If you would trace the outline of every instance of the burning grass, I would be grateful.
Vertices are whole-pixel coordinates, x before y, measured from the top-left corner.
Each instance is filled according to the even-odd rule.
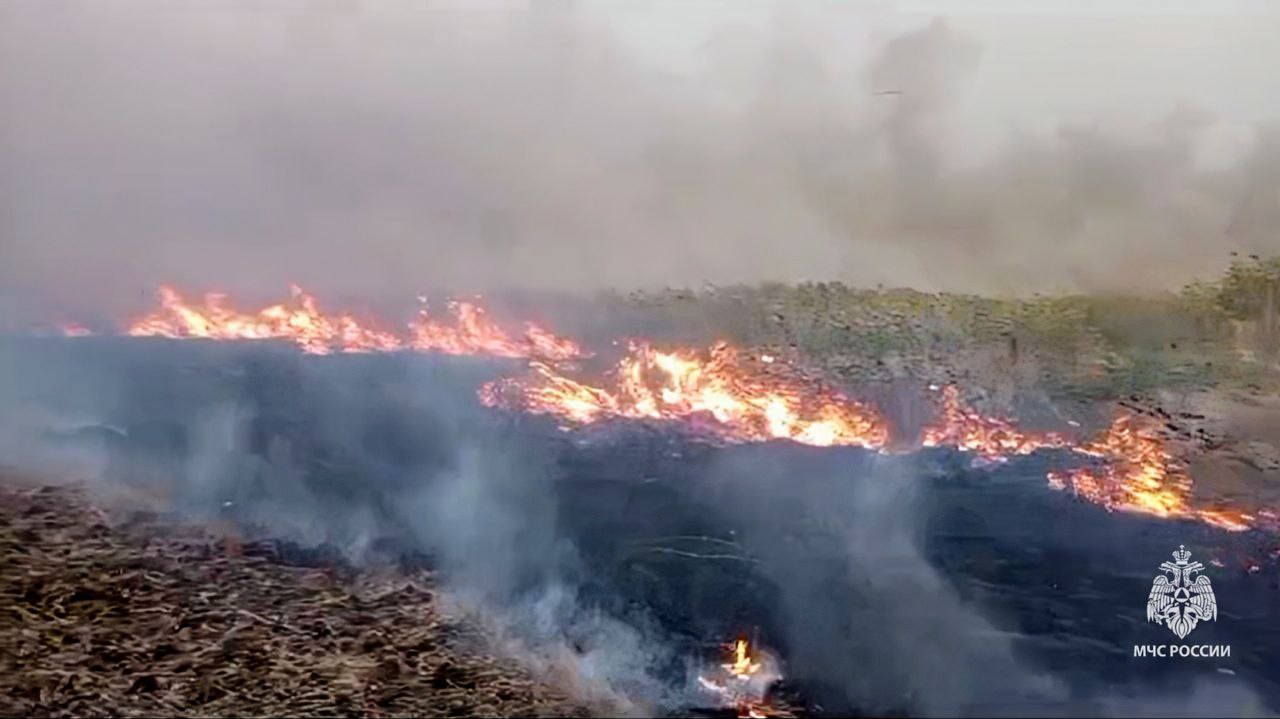
[[[325,313],[313,297],[294,286],[289,301],[252,312],[237,311],[225,295],[213,293],[192,304],[169,285],[159,289],[160,308],[127,324],[127,335],[222,340],[273,339],[290,341],[307,353],[420,351],[529,358],[528,373],[487,383],[477,394],[484,405],[555,416],[568,426],[582,426],[613,418],[682,423],[709,440],[728,443],[784,439],[815,446],[855,446],[882,451],[892,443],[888,423],[873,406],[850,397],[794,363],[763,352],[751,353],[722,340],[702,352],[686,347],[659,349],[650,341],[632,341],[614,367],[600,375],[588,375],[572,360],[592,355],[579,344],[528,322],[522,335],[511,335],[474,303],[450,302],[452,321],[444,322],[421,311],[404,332],[389,332],[383,323],[347,312]],[[1141,418],[1123,414],[1097,439],[1072,440],[1057,432],[1027,432],[1006,418],[980,414],[964,403],[957,384],[942,386],[937,418],[923,430],[919,446],[952,447],[992,463],[1044,449],[1069,449],[1098,461],[1094,467],[1050,474],[1049,485],[1111,509],[1204,521],[1236,532],[1254,527],[1266,512],[1234,506],[1200,507],[1191,501],[1192,478]],[[888,294],[881,298],[892,312],[919,317],[940,311],[941,304],[925,311],[902,304],[915,295]],[[1052,300],[1049,308],[1081,325],[1088,313],[1067,297]],[[1023,310],[1020,323],[1028,328],[1044,324],[1048,315]],[[1017,362],[1017,339],[1006,329],[1013,361]],[[79,336],[86,333],[80,325],[66,325],[63,333]],[[1062,335],[1051,327],[1046,336]]]
[[[1012,422],[1004,418],[981,415],[963,402],[959,388],[953,385],[940,388],[941,400],[937,418],[923,430],[921,441],[924,447],[954,447],[962,451],[975,453],[987,461],[1003,461],[1012,455],[1025,455],[1044,448],[1060,448],[1069,446],[1069,441],[1059,433],[1029,433],[1021,430]]]
[[[561,360],[581,355],[580,347],[529,321],[521,334],[511,334],[491,318],[483,308],[471,302],[455,301],[448,303],[449,318],[433,317],[424,306],[403,330],[390,330],[382,320],[349,312],[323,311],[316,299],[294,284],[287,301],[251,311],[240,311],[225,293],[207,293],[200,302],[190,302],[173,286],[164,285],[157,292],[159,307],[142,317],[128,322],[124,328],[126,335],[223,340],[282,340],[294,343],[305,352],[315,354],[346,352],[432,351],[453,354],[483,354],[506,357],[541,357]],[[73,322],[61,327],[65,335],[80,336],[90,334],[86,328]]]
[[[883,448],[889,439],[885,421],[872,409],[814,381],[803,379],[767,354],[751,362],[740,350],[720,342],[704,353],[682,350],[665,352],[638,342],[607,376],[610,387],[593,386],[563,374],[547,363],[534,363],[529,377],[493,382],[481,389],[481,401],[490,406],[505,406],[536,413],[554,415],[570,422],[582,424],[613,417],[681,421],[703,416],[709,417],[708,431],[724,441],[733,442],[784,439],[817,446],[859,446],[871,449]]]
[[[793,716],[789,709],[775,704],[768,699],[768,692],[772,684],[780,678],[772,657],[754,648],[747,638],[739,638],[725,645],[726,661],[715,669],[698,677],[699,686],[722,705],[735,710],[739,717],[759,718]]]
[[[614,419],[666,423],[713,444],[786,440],[814,446],[851,446],[885,452],[940,446],[967,453],[980,463],[998,463],[1052,449],[1082,464],[1048,473],[1048,486],[1114,511],[1202,522],[1224,530],[1278,529],[1270,510],[1198,498],[1190,472],[1168,438],[1167,423],[1124,410],[1098,433],[1034,431],[1007,417],[974,409],[955,376],[934,386],[937,412],[916,437],[902,437],[872,403],[855,398],[834,383],[860,367],[847,356],[870,351],[880,366],[913,353],[942,368],[972,342],[999,345],[993,371],[1016,375],[1032,355],[1055,374],[1103,387],[1128,366],[1127,391],[1173,374],[1166,365],[1181,339],[1159,336],[1159,347],[1120,348],[1116,329],[1129,321],[1083,298],[1050,298],[1026,303],[948,298],[908,292],[863,293],[852,308],[840,303],[852,295],[841,287],[805,286],[776,298],[769,289],[735,303],[754,304],[748,325],[725,333],[738,339],[709,345],[632,340],[612,367],[597,373],[578,360],[592,355],[584,346],[530,323],[513,333],[472,302],[451,302],[447,318],[421,313],[399,331],[370,316],[322,311],[316,299],[294,287],[289,301],[244,313],[218,293],[193,303],[168,286],[160,290],[160,308],[123,326],[126,335],[219,340],[287,340],[308,354],[416,351],[529,359],[528,372],[487,383],[478,393],[483,405],[555,417],[564,428],[580,428]],[[488,693],[484,658],[462,668],[450,638],[458,627],[437,617],[429,594],[399,588],[373,594],[326,579],[317,587],[310,576],[275,577],[283,569],[219,550],[199,549],[199,570],[180,567],[189,547],[167,538],[162,560],[146,545],[135,563],[96,558],[57,569],[75,576],[52,590],[45,569],[32,569],[8,595],[21,619],[17,655],[41,668],[10,687],[11,713],[80,713],[95,696],[108,697],[124,713],[171,713],[177,706],[212,714],[273,711],[300,713],[331,706],[349,712],[522,714],[578,710],[559,699],[542,703],[540,689],[527,681],[514,696],[509,682]],[[763,650],[740,638],[726,647],[727,660],[697,678],[714,703],[743,716],[777,715],[766,695],[780,672]],[[65,534],[75,528],[57,524],[33,494],[16,524],[23,547],[38,532],[22,524],[31,516]],[[229,575],[263,589],[247,605],[217,589]],[[76,552],[93,552],[109,531],[90,520],[87,535],[71,537]],[[141,638],[164,631],[187,631],[178,650],[153,647]],[[132,673],[124,679],[90,663],[105,656]],[[99,623],[121,616],[128,633],[109,637]],[[798,298],[815,304],[779,312],[770,303]],[[58,633],[79,622],[91,627],[73,638]],[[166,665],[171,650],[189,659],[178,665]],[[228,636],[236,648],[237,663],[228,666]],[[68,336],[89,334],[81,325],[66,325]],[[240,636],[265,647],[244,652]],[[410,620],[429,636],[398,625]],[[90,662],[88,673],[72,668],[77,661]],[[82,586],[104,585],[85,598]],[[190,596],[183,583],[205,587]],[[101,607],[82,617],[80,605]],[[54,552],[36,550],[42,563]],[[135,618],[151,610],[155,621]],[[111,648],[91,653],[98,641]],[[1190,342],[1177,357],[1200,346]],[[766,312],[777,321],[755,321]]]

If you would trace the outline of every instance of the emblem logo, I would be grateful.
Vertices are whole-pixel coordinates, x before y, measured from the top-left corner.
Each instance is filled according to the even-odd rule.
[[[1189,562],[1191,553],[1185,550],[1184,545],[1180,545],[1180,549],[1172,553],[1175,562],[1164,561],[1159,568],[1165,572],[1154,579],[1147,605],[1147,620],[1167,626],[1180,639],[1185,638],[1202,620],[1215,621],[1217,617],[1217,604],[1209,578],[1205,575],[1193,576],[1205,568],[1200,562]]]

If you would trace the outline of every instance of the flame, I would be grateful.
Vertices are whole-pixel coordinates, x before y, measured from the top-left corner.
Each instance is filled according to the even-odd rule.
[[[64,336],[71,337],[79,337],[90,336],[94,333],[83,325],[77,322],[69,321],[59,325],[58,329]]]
[[[989,461],[1003,461],[1011,455],[1026,455],[1043,448],[1062,447],[1068,444],[1065,438],[1055,433],[1032,434],[1021,431],[1008,419],[981,415],[963,402],[958,386],[948,385],[942,388],[942,400],[937,421],[923,429],[922,444],[926,447],[950,446],[965,452],[972,452]]]
[[[1162,439],[1136,419],[1136,415],[1124,414],[1118,416],[1100,437],[1074,448],[1077,452],[1105,460],[1100,466],[1050,473],[1051,486],[1062,489],[1071,488],[1077,495],[1113,509],[1136,511],[1163,517],[1179,516],[1186,513],[1191,490],[1191,479],[1166,451]]]
[[[886,423],[875,410],[805,376],[798,367],[772,354],[752,357],[723,342],[702,352],[686,349],[659,351],[646,342],[631,343],[626,354],[598,385],[564,374],[563,360],[590,356],[577,344],[529,322],[521,335],[509,334],[476,303],[449,302],[447,316],[437,317],[422,309],[401,332],[391,331],[374,319],[345,312],[325,313],[315,298],[293,285],[288,300],[249,312],[238,310],[224,293],[208,293],[198,302],[188,302],[176,288],[166,284],[158,289],[159,308],[126,325],[127,335],[222,340],[286,340],[308,353],[421,351],[531,358],[526,376],[489,382],[478,391],[482,403],[555,416],[572,425],[586,425],[612,418],[682,422],[717,442],[743,442],[785,439],[816,446],[856,446],[883,451],[890,439]],[[1096,460],[1093,465],[1049,474],[1049,485],[1114,510],[1138,512],[1166,518],[1193,518],[1233,532],[1262,526],[1280,532],[1280,517],[1264,509],[1253,511],[1227,506],[1205,506],[1192,499],[1192,480],[1186,467],[1170,455],[1155,423],[1133,414],[1121,414],[1101,436],[1081,443],[1054,432],[1025,432],[1008,419],[983,415],[966,404],[957,385],[943,386],[937,419],[923,430],[920,442],[924,447],[953,447],[985,461],[998,462],[1046,448],[1068,449]],[[84,326],[70,321],[59,328],[67,337],[93,334]]]
[[[532,323],[527,323],[524,337],[517,339],[511,337],[489,317],[483,308],[470,303],[453,301],[448,305],[455,322],[449,325],[431,318],[424,308],[409,325],[410,333],[409,346],[414,350],[444,352],[450,354],[489,354],[507,357],[539,356],[555,360],[563,360],[583,355],[581,349],[573,342],[556,336]]]
[[[128,335],[223,340],[256,340],[277,339],[293,342],[305,352],[315,354],[339,352],[389,352],[403,350],[432,351],[453,354],[488,354],[507,357],[541,357],[553,360],[562,360],[583,355],[578,345],[529,322],[522,337],[512,337],[479,306],[466,302],[449,302],[450,320],[433,318],[423,308],[402,333],[384,329],[379,322],[349,313],[325,313],[314,297],[293,285],[289,300],[247,313],[236,309],[224,293],[207,293],[199,304],[188,302],[176,288],[166,285],[158,289],[159,308],[129,324],[125,331]],[[79,326],[63,325],[64,334],[73,334]]]
[[[769,685],[780,678],[775,672],[765,669],[765,662],[752,656],[748,640],[741,638],[726,646],[729,662],[720,665],[719,676],[699,675],[698,682],[702,688],[718,696],[725,706],[736,708],[740,717],[768,717],[785,715],[770,706],[765,697]]]
[[[1192,501],[1193,481],[1185,466],[1169,453],[1155,423],[1128,412],[1117,415],[1108,429],[1097,438],[1072,448],[1077,452],[1102,460],[1099,465],[1049,473],[1050,487],[1061,490],[1070,489],[1074,494],[1112,510],[1137,512],[1165,518],[1194,518],[1230,531],[1245,531],[1252,526],[1256,516],[1241,510],[1195,507]]]
[[[158,291],[161,307],[131,324],[126,331],[130,336],[158,336],[174,338],[200,338],[220,340],[239,340],[284,339],[292,341],[307,353],[392,351],[400,348],[400,342],[394,334],[378,329],[371,323],[363,323],[351,314],[327,315],[320,310],[315,299],[294,284],[289,302],[272,305],[252,313],[242,313],[233,307],[224,293],[207,293],[201,305],[188,304],[172,286],[162,286]]]
[[[706,432],[726,442],[786,439],[817,446],[849,445],[878,449],[888,444],[887,425],[872,409],[801,377],[795,371],[776,362],[753,366],[739,351],[725,343],[715,344],[706,354],[682,350],[662,353],[646,343],[631,344],[629,351],[610,374],[611,388],[593,386],[566,376],[545,362],[533,362],[528,377],[491,382],[480,390],[480,398],[487,406],[506,406],[537,413],[554,415],[574,424],[587,424],[611,417],[662,420],[695,420],[700,417],[711,420]]]
[[[942,400],[937,420],[923,431],[922,444],[927,447],[950,446],[966,452],[973,452],[986,461],[1004,462],[1010,455],[1026,455],[1043,448],[1064,448],[1097,459],[1097,465],[1048,474],[1049,487],[1060,490],[1070,489],[1075,495],[1111,510],[1141,513],[1159,517],[1196,519],[1230,531],[1246,531],[1257,524],[1258,515],[1232,508],[1210,508],[1194,506],[1192,500],[1193,481],[1185,466],[1169,453],[1155,423],[1131,413],[1121,413],[1097,439],[1077,443],[1055,433],[1032,434],[1021,431],[1009,420],[980,414],[964,403],[956,385],[942,387]]]
[[[753,661],[750,655],[748,641],[744,639],[737,639],[734,644],[732,663],[723,665],[726,670],[739,679],[746,679],[760,670],[761,666],[758,662]]]

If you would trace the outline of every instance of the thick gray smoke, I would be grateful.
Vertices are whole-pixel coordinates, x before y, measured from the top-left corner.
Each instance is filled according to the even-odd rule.
[[[546,446],[506,431],[482,412],[473,397],[477,379],[499,370],[482,362],[385,361],[303,360],[290,349],[184,348],[121,342],[97,356],[63,352],[55,346],[17,340],[0,346],[0,471],[40,482],[86,481],[109,508],[171,513],[181,521],[229,523],[253,538],[282,540],[356,566],[396,563],[417,555],[441,574],[443,591],[465,611],[478,614],[507,649],[597,706],[645,714],[654,706],[674,706],[683,687],[653,674],[658,662],[670,660],[669,650],[643,614],[622,618],[608,615],[577,596],[586,571],[574,543],[559,527],[553,459]]]
[[[1131,16],[1085,20],[1059,16],[985,17],[962,12],[947,21],[850,4],[650,4],[328,2],[14,2],[0,4],[0,304],[10,320],[47,319],[47,311],[136,308],[162,280],[251,294],[276,293],[292,280],[328,296],[411,298],[416,291],[619,287],[767,280],[827,279],[963,290],[1164,288],[1222,267],[1228,249],[1276,252],[1280,155],[1276,131],[1251,127],[1279,111],[1270,72],[1277,15]],[[1241,147],[1206,165],[1202,156],[1224,132]],[[680,54],[677,42],[687,25],[703,34]],[[1064,117],[1023,121],[1041,106]]]

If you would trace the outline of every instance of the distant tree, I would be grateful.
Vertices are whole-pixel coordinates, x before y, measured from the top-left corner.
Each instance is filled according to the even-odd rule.
[[[1233,263],[1220,283],[1218,295],[1218,304],[1227,315],[1233,319],[1256,322],[1258,329],[1258,337],[1262,350],[1268,354],[1274,355],[1280,347],[1280,257],[1264,259],[1253,256],[1247,261],[1238,261]]]
[[[1275,311],[1275,288],[1280,279],[1280,257],[1264,260],[1257,258],[1233,262],[1218,287],[1217,303],[1226,314],[1234,319],[1247,320],[1262,319],[1265,314]]]

